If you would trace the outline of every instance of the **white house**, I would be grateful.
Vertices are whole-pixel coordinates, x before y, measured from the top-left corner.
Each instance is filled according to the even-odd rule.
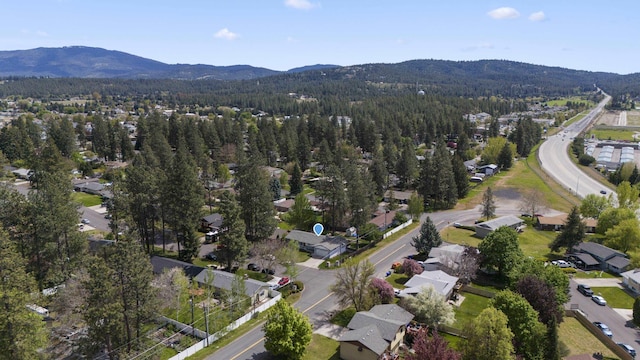
[[[400,291],[399,297],[404,297],[417,294],[421,291],[423,287],[433,286],[436,291],[445,297],[445,299],[449,299],[457,283],[459,278],[448,274],[440,270],[436,270],[434,271],[424,271],[423,273],[415,275],[405,283],[406,288]]]
[[[640,269],[634,269],[625,272],[621,274],[622,276],[622,284],[637,295],[640,295]]]

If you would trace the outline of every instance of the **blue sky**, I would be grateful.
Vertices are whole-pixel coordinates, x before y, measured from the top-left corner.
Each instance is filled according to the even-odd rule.
[[[472,60],[484,59],[503,59],[583,70],[613,72],[623,74],[640,72],[640,48],[638,41],[637,15],[640,11],[640,2],[611,3],[589,0],[574,1],[420,0],[208,0],[155,0],[22,0],[3,2],[0,26],[0,50],[11,50],[79,45],[117,50],[168,63],[224,65],[246,64],[278,70],[319,63],[345,65],[372,63],[392,63],[416,59]]]

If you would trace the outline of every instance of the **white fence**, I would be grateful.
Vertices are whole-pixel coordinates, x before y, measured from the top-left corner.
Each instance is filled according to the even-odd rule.
[[[383,239],[384,239],[390,236],[403,229],[412,224],[413,220],[411,219],[408,220],[408,221],[390,230],[383,235]]]
[[[239,318],[222,330],[221,330],[214,334],[209,335],[208,339],[204,339],[172,357],[168,360],[182,360],[205,348],[207,344],[211,344],[224,336],[229,332],[237,328],[251,319],[257,314],[268,309],[281,299],[281,293],[274,291],[271,295],[276,295],[268,301],[250,311],[250,312]],[[202,338],[206,336],[202,330],[195,329],[197,337]],[[182,329],[186,331],[191,331],[191,326],[179,323],[182,325]],[[172,323],[175,325],[175,321],[171,319],[167,319]]]

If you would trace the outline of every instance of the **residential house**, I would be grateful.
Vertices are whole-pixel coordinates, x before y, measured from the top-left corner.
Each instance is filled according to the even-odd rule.
[[[105,190],[105,185],[102,184],[97,181],[90,181],[92,182],[87,182],[79,183],[74,185],[74,191],[79,192],[83,192],[89,194],[95,195],[99,195],[101,196]]]
[[[17,178],[25,180],[29,180],[33,173],[33,171],[29,169],[22,168],[18,168],[11,171],[14,175]]]
[[[524,222],[523,220],[513,215],[509,215],[476,224],[475,228],[476,232],[475,236],[480,238],[484,238],[490,233],[499,228],[503,226],[506,226],[516,230],[523,226]]]
[[[599,270],[608,270],[618,274],[624,271],[625,268],[629,265],[630,261],[627,256],[623,253],[594,242],[583,242],[574,248],[574,254],[567,255],[567,258],[580,258],[576,256],[576,253],[583,253],[590,256],[599,263]],[[587,259],[590,263],[594,262],[583,256],[581,257]],[[579,266],[582,264],[577,264],[575,265]]]
[[[640,269],[634,269],[625,272],[621,274],[622,276],[622,284],[636,295],[640,295]]]
[[[559,231],[563,230],[567,220],[568,214],[565,213],[554,216],[537,216],[536,221],[536,225],[540,230],[553,231]],[[582,221],[585,226],[585,232],[590,233],[594,233],[597,226],[597,219],[591,218],[583,218]]]
[[[208,286],[209,283],[214,286],[218,294],[222,291],[226,291],[228,292],[232,290],[232,285],[237,275],[224,271],[209,269],[204,269],[192,279],[199,284],[200,287]],[[252,299],[254,304],[258,304],[265,300],[269,297],[270,285],[267,283],[249,278],[244,278],[245,295]]]
[[[215,233],[216,235],[220,233],[223,221],[222,215],[218,213],[214,213],[201,218],[201,222],[200,226],[202,230]]]
[[[395,191],[387,190],[384,195],[384,200],[385,202],[389,202],[393,199],[392,198],[396,201],[401,204],[407,204],[413,192],[401,191]]]
[[[488,176],[490,176],[498,173],[499,171],[499,169],[497,165],[495,164],[487,164],[489,165],[484,165],[478,168],[478,172],[481,172]]]
[[[394,209],[393,211],[389,211],[375,217],[368,222],[369,223],[376,225],[380,231],[384,231],[392,225],[396,212]]]
[[[198,266],[185,262],[169,258],[158,256],[152,256],[150,260],[153,268],[153,273],[157,275],[162,274],[165,270],[169,270],[175,268],[181,268],[186,276],[191,279],[195,277],[205,269],[202,267]]]
[[[288,212],[295,203],[296,202],[292,199],[281,199],[273,202],[276,210],[278,212],[284,213]]]
[[[407,325],[415,316],[395,304],[387,304],[385,305],[377,305],[368,311],[363,311],[356,313],[347,326],[350,331],[346,332],[339,338],[340,346],[340,358],[344,360],[379,360],[386,354],[390,354],[397,353],[400,345],[403,342]]]
[[[415,295],[421,291],[423,287],[431,286],[447,300],[453,295],[454,290],[459,279],[458,277],[452,276],[440,270],[436,270],[434,271],[425,271],[420,274],[415,275],[405,283],[405,289],[401,290],[399,296],[404,297],[411,295]]]
[[[269,240],[281,240],[285,238],[288,232],[286,230],[278,228],[277,227],[269,238]]]
[[[348,241],[340,236],[316,235],[313,233],[297,230],[293,230],[284,237],[288,240],[292,240],[297,241],[301,250],[311,253],[314,258],[329,259],[343,253],[347,250]]]
[[[432,248],[428,254],[428,258],[424,261],[420,262],[425,271],[441,270],[445,271],[453,269],[457,269],[462,255],[465,250],[465,247],[457,244],[446,245]]]

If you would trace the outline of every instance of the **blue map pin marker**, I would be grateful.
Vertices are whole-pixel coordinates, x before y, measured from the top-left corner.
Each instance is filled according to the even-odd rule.
[[[318,223],[316,223],[313,227],[313,232],[314,232],[316,236],[320,236],[322,233],[324,229],[324,226],[322,224]]]

